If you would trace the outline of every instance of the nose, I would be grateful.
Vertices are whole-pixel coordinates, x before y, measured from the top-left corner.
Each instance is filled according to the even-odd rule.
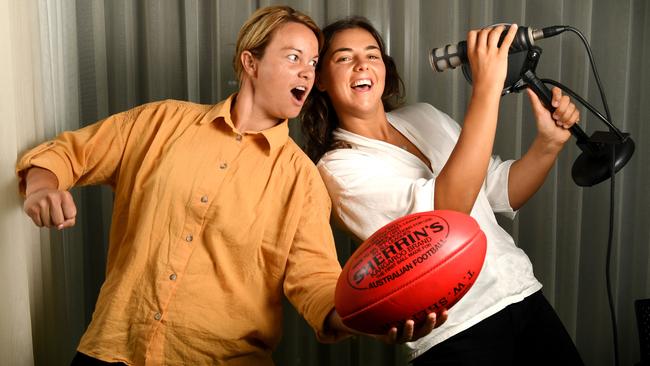
[[[368,65],[366,61],[364,60],[359,60],[355,66],[355,71],[364,71],[368,69]]]
[[[312,65],[307,65],[302,68],[302,69],[299,74],[299,77],[302,78],[306,80],[313,80],[315,76],[315,71]]]

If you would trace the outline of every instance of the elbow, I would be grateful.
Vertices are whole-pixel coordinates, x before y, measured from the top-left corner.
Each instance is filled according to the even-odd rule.
[[[470,214],[478,196],[478,192],[462,189],[448,190],[444,189],[440,189],[436,186],[434,197],[434,210],[450,210],[464,213],[469,215]]]
[[[481,174],[459,174],[459,171],[447,169],[446,165],[436,179],[434,190],[434,209],[439,210],[451,210],[461,212],[466,214],[470,214],[474,206],[485,179],[485,173],[481,170],[466,170],[465,173],[479,172]]]

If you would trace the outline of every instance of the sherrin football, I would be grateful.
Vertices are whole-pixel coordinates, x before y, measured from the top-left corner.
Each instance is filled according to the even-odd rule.
[[[335,307],[344,324],[353,329],[372,334],[384,334],[393,326],[401,326],[406,319],[413,319],[418,327],[424,321],[429,313],[435,312],[439,315],[444,309],[449,309],[467,293],[477,278],[484,262],[486,250],[486,236],[471,216],[455,211],[435,210],[406,216],[393,221],[378,230],[360,245],[345,264],[337,283],[335,298]]]

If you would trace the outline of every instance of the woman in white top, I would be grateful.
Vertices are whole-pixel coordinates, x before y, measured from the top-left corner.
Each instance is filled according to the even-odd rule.
[[[557,109],[552,117],[533,93],[528,92],[537,122],[538,134],[526,154],[518,160],[502,161],[492,155],[500,96],[506,75],[508,50],[517,26],[511,26],[500,47],[497,43],[504,28],[498,27],[469,32],[467,40],[469,61],[473,77],[473,91],[462,128],[448,116],[427,104],[417,104],[397,109],[394,102],[401,98],[403,86],[393,61],[386,53],[382,37],[365,18],[353,17],[333,23],[324,29],[325,41],[317,71],[317,85],[301,114],[308,154],[317,164],[332,199],[335,219],[360,240],[364,240],[381,227],[393,220],[411,213],[441,209],[462,211],[475,218],[488,238],[488,249],[481,274],[468,294],[449,311],[446,322],[423,338],[408,344],[410,360],[416,365],[517,365],[544,364],[583,365],[578,352],[553,309],[541,293],[541,285],[534,276],[532,266],[526,254],[516,246],[511,236],[498,225],[493,212],[501,212],[511,217],[540,187],[570,134],[568,130],[580,117],[574,104],[557,89],[553,89],[553,104]]]

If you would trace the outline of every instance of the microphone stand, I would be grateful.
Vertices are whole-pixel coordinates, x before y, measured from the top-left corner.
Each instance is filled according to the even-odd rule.
[[[577,186],[593,186],[611,177],[609,235],[608,239],[605,271],[607,284],[607,289],[613,333],[614,353],[614,364],[619,365],[617,326],[610,281],[610,262],[612,247],[614,216],[614,190],[615,175],[630,159],[634,152],[635,145],[628,133],[623,133],[617,128],[595,108],[585,100],[567,87],[556,81],[549,79],[539,79],[535,73],[536,68],[542,52],[541,48],[533,45],[526,51],[510,52],[508,62],[508,70],[502,95],[514,92],[519,92],[526,88],[530,88],[540,99],[543,105],[552,113],[557,109],[552,106],[552,93],[544,84],[551,84],[560,88],[585,107],[609,127],[609,131],[596,131],[590,137],[575,123],[569,130],[576,139],[576,143],[582,152],[575,161],[572,167],[572,177]],[[588,45],[581,33],[570,26],[583,40],[590,56],[597,84],[600,85]],[[466,62],[462,67],[463,74],[470,84],[472,83],[470,66]],[[607,111],[606,103],[603,95],[603,103]]]
[[[552,84],[560,88],[588,109],[609,127],[609,131],[596,131],[590,137],[575,123],[569,130],[576,139],[576,143],[582,152],[575,161],[572,167],[572,176],[575,183],[580,186],[593,186],[611,177],[609,234],[607,248],[605,272],[606,280],[606,285],[612,324],[614,351],[614,365],[619,365],[618,338],[618,329],[613,302],[610,275],[610,262],[611,257],[614,219],[614,187],[615,175],[630,159],[634,152],[634,143],[627,133],[623,133],[586,101],[568,88],[558,82],[548,79],[540,80],[534,73],[541,54],[541,49],[533,45],[528,51],[520,72],[520,80],[514,83],[511,88],[504,88],[504,94],[513,91],[520,91],[528,87],[538,96],[545,107],[552,113],[557,109],[551,105],[552,93],[544,83]]]
[[[504,88],[504,93],[518,92],[528,87],[538,96],[545,107],[552,113],[556,110],[552,105],[552,92],[546,87],[545,82],[559,87],[570,95],[593,113],[609,127],[609,131],[596,131],[590,137],[575,123],[569,130],[576,139],[576,143],[582,152],[572,166],[572,177],[575,183],[580,186],[593,186],[611,177],[627,163],[633,155],[635,146],[628,133],[623,133],[609,121],[592,106],[567,87],[556,81],[548,79],[540,80],[535,73],[536,68],[542,52],[541,48],[533,46],[528,50],[519,73],[519,79],[510,87]]]

